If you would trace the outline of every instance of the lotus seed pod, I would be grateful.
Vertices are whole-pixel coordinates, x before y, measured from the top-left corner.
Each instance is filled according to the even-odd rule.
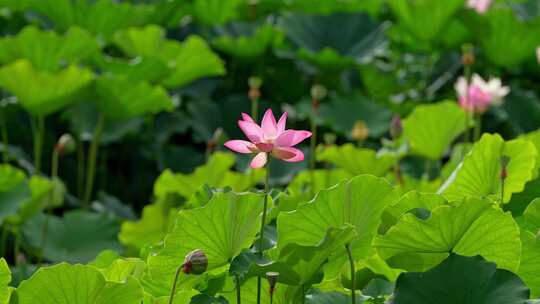
[[[267,272],[266,275],[267,280],[268,280],[270,292],[271,294],[274,292],[277,281],[279,276],[279,272]]]
[[[357,121],[354,125],[352,130],[351,133],[351,137],[355,140],[361,141],[367,139],[369,135],[369,131],[368,127],[364,121]]]
[[[403,129],[401,119],[398,115],[397,115],[393,117],[390,126],[390,134],[393,139],[399,138],[401,135],[403,131]]]
[[[316,84],[312,86],[311,91],[311,95],[312,99],[320,101],[324,99],[325,98],[327,94],[327,90],[325,86],[318,84]]]
[[[182,269],[183,273],[190,274],[198,275],[202,274],[206,271],[208,264],[208,258],[202,250],[198,249],[193,251],[192,251],[186,255]]]
[[[253,77],[249,77],[248,82],[248,86],[249,84],[250,89],[254,90],[258,90],[262,86],[262,82],[263,82],[261,78],[256,76],[251,76]]]
[[[75,141],[71,135],[66,133],[61,136],[58,141],[55,148],[56,148],[59,154],[63,155],[71,153],[75,151],[76,145]]]

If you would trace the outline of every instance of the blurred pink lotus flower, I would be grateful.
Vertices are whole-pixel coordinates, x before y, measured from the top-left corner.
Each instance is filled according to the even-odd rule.
[[[471,82],[469,85],[465,77],[460,77],[454,86],[459,98],[459,105],[465,110],[470,112],[483,113],[488,109],[490,105],[498,105],[502,104],[503,98],[509,93],[510,89],[506,86],[502,86],[501,80],[498,78],[492,78],[486,82],[479,75],[474,74]]]
[[[227,141],[224,145],[231,150],[239,153],[248,154],[256,154],[250,163],[250,167],[255,168],[259,168],[264,167],[267,162],[268,154],[276,158],[289,162],[298,162],[304,160],[304,155],[302,151],[292,147],[313,135],[309,131],[285,129],[287,116],[287,111],[282,115],[277,123],[270,108],[264,114],[260,127],[248,114],[242,113],[242,119],[238,121],[239,127],[250,141],[240,140],[233,140]]]
[[[469,8],[474,9],[477,13],[482,14],[486,13],[490,6],[492,2],[492,0],[468,0],[467,5]]]

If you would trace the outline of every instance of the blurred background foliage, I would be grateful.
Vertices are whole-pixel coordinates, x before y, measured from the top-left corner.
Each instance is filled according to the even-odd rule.
[[[326,134],[336,134],[338,143],[351,142],[353,126],[360,121],[367,125],[368,137],[362,145],[379,149],[393,115],[407,116],[418,104],[456,99],[453,87],[456,78],[462,74],[461,47],[468,42],[475,46],[474,72],[500,77],[512,88],[503,107],[491,108],[484,117],[483,130],[511,137],[535,130],[540,124],[540,70],[534,51],[540,44],[540,0],[497,0],[485,15],[466,8],[464,0],[433,1],[429,0],[152,0],[143,1],[83,0],[0,0],[0,104],[2,128],[11,161],[30,173],[35,171],[32,153],[33,133],[43,131],[44,136],[41,172],[48,175],[53,148],[61,134],[71,132],[78,143],[77,153],[63,157],[58,174],[66,185],[47,184],[42,187],[64,187],[68,209],[79,206],[83,190],[81,167],[91,150],[91,142],[97,128],[104,129],[99,138],[94,205],[124,219],[132,219],[156,194],[155,180],[163,170],[187,174],[204,163],[211,150],[220,149],[224,140],[242,136],[236,126],[240,111],[250,112],[248,78],[255,75],[262,79],[261,108],[271,107],[278,111],[288,111],[294,127],[308,129],[311,112],[310,88],[316,84],[324,84],[329,93],[320,106],[318,141],[323,142]],[[287,182],[305,163],[287,167],[276,165],[272,178],[275,184]],[[224,176],[213,168],[197,181],[196,172],[186,176],[194,183],[182,196],[188,197],[212,174],[219,180]],[[94,217],[74,213],[60,221],[103,221]],[[21,187],[39,183],[39,176],[28,178],[20,172],[11,172],[25,181]],[[319,157],[331,163],[340,160],[331,149]],[[389,170],[382,160],[368,171]],[[55,260],[73,260],[53,251],[48,255]],[[227,161],[223,172],[231,173],[234,161]],[[39,192],[35,185],[27,194],[35,199]],[[444,113],[432,123],[446,124]],[[243,170],[248,160],[241,158],[237,169]],[[435,158],[442,156],[436,151],[427,151]],[[29,244],[37,244],[40,240],[30,238]],[[353,174],[363,173],[359,167]],[[229,180],[240,182],[237,176]]]

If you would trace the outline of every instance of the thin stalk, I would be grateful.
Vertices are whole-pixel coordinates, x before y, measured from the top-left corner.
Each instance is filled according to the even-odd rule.
[[[265,185],[264,194],[265,192],[263,211],[261,222],[259,245],[259,255],[262,259],[263,255],[264,237],[264,228],[266,221],[267,208],[269,192],[270,165],[270,156],[266,165],[266,172]],[[258,276],[257,281],[257,304],[261,304],[261,280],[262,280],[261,276]]]
[[[313,110],[313,114],[311,118],[311,130],[312,134],[310,142],[310,158],[309,167],[311,179],[311,182],[310,193],[312,197],[315,193],[314,192],[315,182],[315,176],[316,154],[316,146],[317,130],[316,117],[315,119],[316,112],[317,111]]]
[[[3,257],[5,256],[7,244],[8,229],[7,224],[6,226],[2,226],[1,239],[1,243],[0,256]]]
[[[95,128],[89,150],[89,153],[86,171],[86,183],[84,197],[84,207],[89,209],[93,190],[95,176],[96,170],[96,163],[97,161],[99,144],[104,125],[104,118],[103,114],[100,114]]]
[[[237,274],[236,276],[235,274],[236,295],[236,302],[237,304],[241,304],[241,291],[240,280]]]
[[[253,99],[251,102],[251,114],[252,118],[256,121],[258,120],[258,106],[259,100],[257,99]]]
[[[355,288],[355,269],[354,260],[352,254],[351,248],[350,247],[350,243],[347,243],[345,246],[349,260],[351,272],[351,303],[354,304],[356,303]]]
[[[180,273],[181,272],[184,265],[180,265],[177,269],[175,275],[175,276],[172,287],[171,288],[171,293],[169,299],[169,304],[172,304],[174,299],[176,288],[177,283]]]
[[[466,108],[465,113],[465,132],[464,143],[467,144],[470,142],[470,127],[469,129],[470,121],[470,116],[471,114]],[[471,76],[472,74],[470,65],[465,65],[464,70],[465,77],[468,85],[471,81]],[[468,98],[469,91],[467,87],[466,93],[465,91],[467,103],[469,103]]]
[[[19,266],[19,262],[20,246],[20,236],[19,231],[17,228],[14,233],[15,233],[14,250],[14,256],[15,266]]]
[[[402,177],[399,161],[396,161],[396,162],[393,167],[393,171],[394,175],[395,178],[397,183],[401,186],[405,185],[404,184],[403,175]]]
[[[47,235],[49,222],[49,218],[52,214],[52,209],[50,205],[48,205],[45,207],[47,214],[45,217],[44,224],[42,231],[42,235],[39,254],[38,259],[38,265],[41,265],[44,257],[44,252],[47,240]],[[51,163],[51,178],[53,182],[57,179],[58,175],[59,159],[59,154],[57,150],[58,149],[54,149],[52,156]],[[50,201],[51,203],[55,196],[55,188],[53,183],[50,194]]]
[[[1,122],[1,128],[3,147],[4,147],[3,152],[3,159],[4,163],[10,162],[9,161],[9,157],[10,159],[8,147],[9,141],[7,125],[5,120],[4,113],[2,113]]]
[[[81,201],[83,200],[84,183],[85,165],[84,163],[85,161],[84,144],[82,140],[79,140],[79,142],[77,146],[77,190],[78,196]]]
[[[502,179],[501,184],[501,206],[504,205],[504,201],[505,187],[505,181],[506,180]]]
[[[305,302],[305,296],[306,298],[305,291],[305,287],[303,283],[301,287],[302,289],[302,304],[306,303]]]
[[[480,114],[478,114],[476,118],[476,122],[474,132],[474,140],[475,142],[479,140],[481,132],[482,124],[482,115]]]
[[[34,125],[34,163],[35,171],[38,172],[41,170],[41,160],[42,156],[43,144],[45,128],[45,121],[43,116],[38,116]]]

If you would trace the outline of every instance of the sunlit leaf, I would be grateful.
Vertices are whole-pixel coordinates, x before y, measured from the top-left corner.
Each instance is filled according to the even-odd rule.
[[[0,86],[15,95],[22,106],[33,115],[48,115],[61,109],[76,100],[76,96],[78,92],[89,84],[93,80],[94,76],[90,70],[72,65],[56,73],[37,70],[29,61],[22,59],[0,68]]]
[[[496,262],[499,268],[516,271],[519,266],[521,247],[519,239],[519,228],[509,213],[505,213],[493,204],[488,201],[476,199],[469,199],[456,206],[448,205],[442,205],[433,209],[429,218],[424,220],[411,213],[403,215],[395,226],[391,227],[384,236],[377,236],[373,243],[381,257],[388,260],[391,265],[402,269],[423,271],[432,267],[439,263],[451,253],[455,253],[467,256],[482,255],[486,260]]]
[[[335,165],[339,168],[343,169],[349,172],[353,175],[370,174],[377,176],[381,176],[385,175],[395,162],[395,158],[389,155],[379,156],[376,151],[365,148],[358,148],[351,144],[346,144],[341,146],[331,146],[326,148],[317,155],[320,161],[326,161]]]
[[[466,117],[465,113],[455,102],[449,101],[446,101],[434,104],[417,106],[409,116],[403,120],[403,128],[404,136],[410,144],[411,152],[434,160],[440,159],[447,151],[450,145],[465,129],[465,123]]]
[[[0,258],[0,304],[8,304],[10,301],[12,290],[13,289],[7,285],[11,282],[11,272],[7,263],[5,259],[4,258]]]

